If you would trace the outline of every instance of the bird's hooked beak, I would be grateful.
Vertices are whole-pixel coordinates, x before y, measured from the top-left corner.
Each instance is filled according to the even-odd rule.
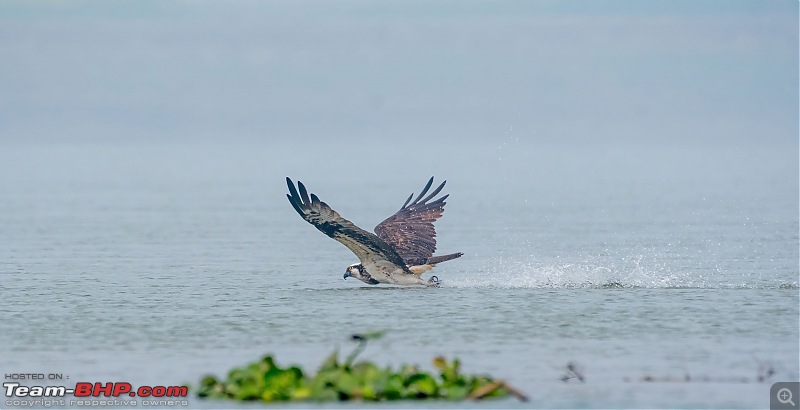
[[[350,268],[348,268],[343,276],[343,280],[344,278],[345,280],[352,275],[351,274]]]

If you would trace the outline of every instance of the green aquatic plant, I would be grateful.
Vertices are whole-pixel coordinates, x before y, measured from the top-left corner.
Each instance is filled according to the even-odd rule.
[[[403,365],[397,370],[387,367],[381,367],[369,361],[355,362],[356,357],[365,347],[367,342],[383,335],[378,333],[352,336],[360,345],[343,361],[339,360],[338,350],[334,352],[325,359],[315,374],[309,375],[297,366],[279,367],[272,356],[267,356],[257,362],[230,371],[226,379],[220,380],[213,376],[205,376],[200,382],[197,395],[206,398],[272,402],[313,400],[320,401],[330,401],[363,400],[367,401],[425,399],[441,399],[456,400],[514,396],[521,400],[526,400],[525,396],[504,382],[485,375],[463,375],[460,370],[460,361],[456,359],[449,361],[442,357],[435,357],[432,364],[439,373],[429,373],[411,365]]]

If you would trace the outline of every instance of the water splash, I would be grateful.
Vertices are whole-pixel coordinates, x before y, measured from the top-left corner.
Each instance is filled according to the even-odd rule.
[[[651,268],[636,261],[629,264],[615,265],[601,265],[589,263],[572,263],[541,265],[522,262],[508,262],[486,269],[479,269],[466,272],[449,274],[444,278],[442,286],[456,288],[494,288],[509,289],[532,288],[580,288],[613,289],[623,288],[676,289],[764,289],[795,290],[800,289],[797,282],[776,282],[759,277],[756,282],[748,281],[725,281],[707,276],[695,275],[691,272],[677,272],[662,268]]]
[[[611,261],[594,262],[588,261],[572,263],[544,263],[534,260],[528,261],[497,259],[482,267],[458,274],[447,275],[443,283],[443,287],[468,288],[482,287],[489,288],[602,288],[606,289],[621,288],[761,288],[766,286],[743,283],[723,283],[706,276],[698,275],[690,270],[671,269],[667,266],[644,256],[637,256]]]

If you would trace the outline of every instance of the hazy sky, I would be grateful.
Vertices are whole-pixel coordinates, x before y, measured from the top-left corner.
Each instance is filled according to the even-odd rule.
[[[798,1],[670,1],[403,2],[226,2],[180,1],[174,2],[0,1],[0,142],[43,141],[207,140],[239,141],[298,138],[309,139],[341,138],[492,139],[513,130],[518,135],[548,141],[697,141],[720,143],[748,141],[798,146]]]

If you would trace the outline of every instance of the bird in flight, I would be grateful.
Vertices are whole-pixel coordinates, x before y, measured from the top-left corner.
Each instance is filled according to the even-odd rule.
[[[384,284],[438,286],[440,282],[435,275],[426,281],[421,278],[421,274],[431,269],[437,264],[463,256],[461,252],[437,256],[432,256],[436,249],[436,232],[433,224],[444,212],[445,199],[450,195],[445,195],[430,202],[444,187],[446,181],[441,183],[433,192],[425,196],[433,184],[434,178],[430,178],[422,192],[412,201],[413,192],[399,210],[374,228],[374,234],[360,228],[340,215],[313,193],[309,194],[302,182],[298,181],[297,188],[291,179],[287,177],[286,181],[289,189],[288,200],[300,216],[319,230],[344,245],[356,255],[360,262],[347,267],[344,278],[353,277],[371,285]]]

